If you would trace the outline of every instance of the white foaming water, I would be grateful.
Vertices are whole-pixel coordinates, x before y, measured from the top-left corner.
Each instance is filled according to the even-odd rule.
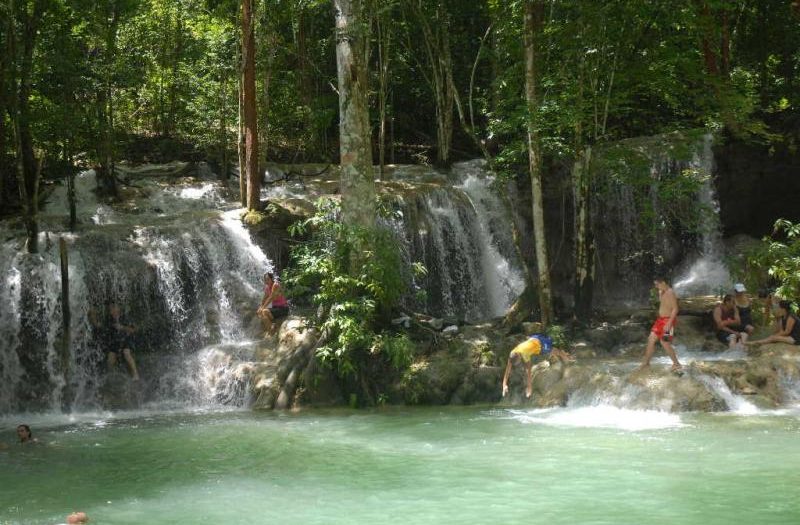
[[[501,242],[506,246],[513,246],[509,228],[493,227],[497,223],[507,224],[510,219],[501,201],[492,191],[491,186],[492,179],[488,177],[481,178],[470,172],[458,188],[463,190],[475,209],[478,223],[479,243],[483,248],[481,252],[481,264],[486,286],[486,292],[489,303],[490,313],[493,317],[502,316],[524,290],[525,282],[521,269],[512,265],[512,259],[500,253]],[[501,236],[509,237],[504,240]]]
[[[709,352],[688,350],[685,346],[676,344],[675,349],[680,362],[684,365],[697,361],[737,361],[746,359],[747,355],[744,349],[740,346],[720,352]],[[656,364],[672,365],[670,358],[664,355],[660,355],[653,358],[652,362]]]
[[[529,411],[510,410],[512,418],[526,424],[539,424],[552,426],[619,429],[629,431],[636,431],[675,428],[685,426],[678,414],[653,410],[633,410],[607,405],[595,405],[572,408],[540,409]]]
[[[760,409],[753,404],[742,397],[733,393],[721,377],[714,377],[703,374],[699,376],[699,379],[721,398],[724,400],[730,412],[741,415],[752,415],[760,413]]]
[[[223,213],[221,222],[222,228],[229,233],[232,241],[237,248],[236,253],[240,263],[240,267],[243,271],[239,275],[243,284],[254,293],[260,292],[260,288],[256,285],[263,282],[262,276],[264,272],[274,271],[274,265],[261,248],[253,242],[248,230],[244,226],[240,218],[244,209],[234,209]]]

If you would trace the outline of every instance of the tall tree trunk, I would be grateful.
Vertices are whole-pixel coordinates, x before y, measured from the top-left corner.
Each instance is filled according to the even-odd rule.
[[[364,25],[362,0],[334,0],[336,32],[336,50],[339,94],[341,189],[343,221],[347,224],[369,229],[374,228],[375,214],[373,203],[375,199],[374,176],[372,163],[371,132],[368,109],[367,72],[364,39]]]
[[[238,114],[237,121],[237,147],[239,171],[239,178],[240,200],[242,207],[247,207],[247,184],[245,164],[245,151],[244,116],[243,77],[241,65],[241,61],[239,58],[238,62],[237,73]]]
[[[224,67],[220,67],[220,93],[218,143],[219,155],[219,176],[221,180],[226,181],[229,179],[227,137],[227,122],[226,115],[227,106],[226,102],[227,98],[227,86],[228,78]]]
[[[434,98],[437,129],[437,153],[436,164],[443,167],[450,165],[450,150],[452,145],[453,125],[453,113],[455,96],[452,83],[448,81],[448,72],[452,67],[452,60],[447,29],[441,26],[445,25],[446,14],[442,5],[437,1],[436,5],[435,18],[431,24],[430,13],[423,6],[423,0],[417,0],[410,4],[419,23],[423,34],[423,42],[430,68],[430,76],[424,75],[431,88]]]
[[[245,144],[245,174],[247,182],[247,210],[258,210],[260,205],[261,178],[258,163],[258,129],[256,99],[255,64],[255,0],[242,0],[242,46],[243,84],[242,89]]]
[[[379,125],[378,142],[379,164],[379,177],[382,181],[384,177],[386,152],[386,132],[389,83],[389,69],[391,56],[389,52],[391,41],[391,24],[380,11],[376,16],[376,27],[378,70],[378,93]]]
[[[166,135],[174,135],[177,127],[178,114],[178,92],[180,85],[179,79],[180,75],[180,62],[183,49],[183,8],[179,6],[176,12],[175,39],[174,45],[171,51],[171,62],[170,66],[171,72],[171,76],[169,90],[169,110],[166,127]]]
[[[573,167],[573,182],[575,217],[576,273],[574,295],[574,305],[575,319],[586,324],[591,318],[595,272],[595,249],[594,238],[591,225],[590,202],[590,180],[591,146],[586,146],[583,151],[579,151]]]
[[[100,127],[100,135],[98,154],[100,165],[97,174],[104,192],[115,199],[119,199],[119,191],[114,171],[114,120],[113,81],[112,76],[116,52],[116,38],[120,15],[119,7],[112,2],[110,17],[106,31],[105,40],[104,61],[102,85],[98,93],[98,119]]]
[[[274,63],[277,53],[277,41],[275,37],[271,26],[269,22],[269,7],[268,0],[264,0],[263,4],[262,27],[262,35],[263,35],[261,48],[262,52],[266,54],[264,61],[264,75],[262,81],[262,113],[261,126],[259,130],[260,145],[259,150],[259,164],[263,169],[266,165],[267,161],[268,142],[269,134],[269,113],[271,101],[270,92]]]
[[[542,188],[542,171],[539,134],[537,128],[538,102],[537,98],[538,66],[536,58],[536,37],[541,25],[541,18],[543,7],[541,0],[528,0],[525,4],[524,19],[525,85],[527,109],[528,147],[529,163],[532,191],[532,203],[534,239],[538,274],[539,296],[542,322],[546,327],[553,321],[552,298],[544,214]]]
[[[42,164],[36,160],[33,144],[33,138],[30,126],[30,99],[32,88],[33,56],[36,44],[38,28],[43,12],[44,0],[34,0],[32,13],[25,1],[21,7],[23,24],[22,44],[23,50],[19,71],[19,85],[16,106],[15,130],[17,153],[18,179],[24,212],[24,219],[27,235],[27,248],[30,253],[38,253],[38,211],[39,183]]]
[[[4,7],[7,17],[3,28],[4,34],[4,40],[0,43],[3,47],[0,53],[0,210],[8,211],[10,207],[8,196],[9,186],[6,179],[11,176],[11,171],[7,167],[5,160],[7,145],[6,114],[10,109],[9,98],[11,92],[8,71],[12,62],[13,52],[13,1],[9,1]]]

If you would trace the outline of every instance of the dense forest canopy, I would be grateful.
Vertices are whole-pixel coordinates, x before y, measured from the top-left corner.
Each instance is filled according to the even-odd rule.
[[[58,178],[77,165],[102,165],[115,159],[152,160],[175,157],[205,158],[217,164],[233,164],[237,143],[241,6],[239,2],[184,0],[4,0],[0,6],[0,35],[4,50],[0,71],[0,154],[2,158],[2,205],[7,213],[19,204],[14,160],[43,159],[43,177]],[[537,34],[539,99],[536,119],[545,153],[560,156],[573,156],[576,145],[706,125],[723,127],[756,140],[779,140],[773,133],[796,121],[800,35],[796,2],[785,0],[693,0],[649,2],[575,0],[568,2],[533,2],[540,29]],[[512,166],[526,165],[522,1],[365,0],[364,31],[368,32],[369,100],[376,163],[381,143],[384,162],[424,162],[446,164],[457,158],[491,155]],[[338,123],[333,2],[317,0],[265,0],[254,2],[260,161],[337,161]]]

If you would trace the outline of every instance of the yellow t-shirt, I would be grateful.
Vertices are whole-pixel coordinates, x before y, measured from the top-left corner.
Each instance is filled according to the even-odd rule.
[[[520,355],[520,356],[525,363],[530,362],[533,356],[537,356],[541,354],[542,349],[541,342],[536,338],[530,338],[515,347],[511,353]]]

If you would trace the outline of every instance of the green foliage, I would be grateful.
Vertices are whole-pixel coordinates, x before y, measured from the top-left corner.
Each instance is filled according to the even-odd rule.
[[[340,221],[340,204],[335,200],[323,199],[318,202],[316,215],[289,228],[292,235],[310,234],[310,239],[294,249],[292,255],[292,265],[285,278],[290,294],[297,297],[310,296],[312,301],[324,314],[317,322],[321,332],[328,334],[328,343],[318,349],[318,356],[323,360],[334,364],[342,377],[357,376],[364,373],[375,361],[398,370],[409,366],[414,346],[406,334],[392,332],[385,329],[407,287],[407,280],[397,242],[389,230],[378,228],[368,231],[347,225]]]
[[[642,231],[654,236],[660,231],[667,228],[676,228],[685,233],[702,233],[707,224],[712,223],[708,219],[715,211],[708,206],[697,202],[697,196],[700,189],[711,177],[711,173],[690,162],[699,153],[698,149],[703,145],[705,131],[700,129],[615,142],[602,148],[594,155],[592,167],[595,174],[595,194],[601,200],[616,188],[626,188],[631,194]],[[663,173],[654,174],[651,167],[667,160],[685,165],[682,170],[667,170]]]
[[[772,237],[763,238],[763,245],[750,254],[747,258],[751,283],[761,287],[765,287],[771,284],[777,284],[776,292],[778,296],[792,300],[800,299],[800,223],[796,224],[784,219],[779,219],[775,224],[775,229]]]
[[[566,329],[563,325],[552,324],[547,327],[546,331],[546,335],[550,337],[553,341],[553,345],[558,348],[565,349],[569,347],[569,340]]]

